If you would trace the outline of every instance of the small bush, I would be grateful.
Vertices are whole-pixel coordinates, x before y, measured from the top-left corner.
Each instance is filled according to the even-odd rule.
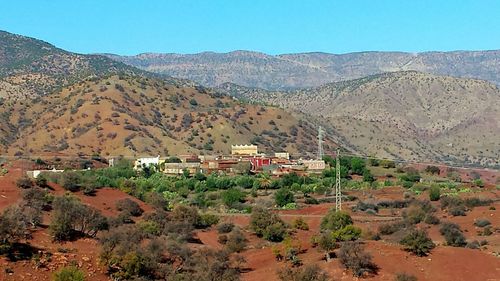
[[[485,227],[492,224],[491,223],[489,220],[485,219],[479,219],[474,222],[474,224],[475,226],[480,227]]]
[[[435,225],[439,224],[440,222],[439,218],[434,215],[427,215],[424,221],[426,224]]]
[[[117,210],[131,215],[134,216],[138,216],[142,215],[143,211],[137,202],[134,201],[128,198],[127,198],[117,201],[116,206]]]
[[[459,206],[455,206],[451,208],[450,208],[448,212],[453,216],[466,216],[466,210],[465,206],[461,205]]]
[[[204,213],[199,215],[199,220],[195,225],[196,227],[201,228],[205,228],[209,227],[218,223],[220,219],[216,214],[206,213]]]
[[[394,223],[389,223],[383,224],[379,226],[378,230],[381,235],[390,235],[403,229],[406,227],[406,223],[404,222],[392,222]]]
[[[280,189],[276,191],[275,196],[274,194],[276,204],[281,207],[282,207],[290,203],[294,203],[295,201],[293,193],[288,189],[286,188],[280,188]]]
[[[319,266],[314,264],[315,265],[308,265],[299,268],[287,267],[283,269],[278,271],[278,276],[281,281],[326,281],[330,280],[326,272],[322,271]]]
[[[287,226],[281,219],[278,215],[269,211],[269,210],[258,207],[252,209],[252,213],[250,219],[250,227],[258,236],[273,242],[279,242],[283,240],[287,232]]]
[[[225,234],[231,232],[235,226],[233,223],[222,223],[218,225],[217,228],[218,233],[223,234]]]
[[[372,262],[372,257],[369,253],[365,252],[364,248],[362,244],[357,242],[345,242],[341,247],[339,253],[339,257],[340,261],[344,267],[352,271],[354,276],[360,277],[366,274],[376,274],[378,270],[378,266]]]
[[[305,204],[319,204],[319,201],[316,199],[312,197],[308,197],[306,198],[305,199]]]
[[[320,226],[322,230],[327,230],[336,231],[341,229],[348,225],[354,224],[353,223],[352,219],[348,213],[341,211],[336,211],[332,208],[323,218]]]
[[[404,246],[404,249],[413,253],[418,256],[425,256],[436,246],[433,242],[428,236],[427,232],[423,230],[412,230],[400,240],[400,244]]]
[[[303,230],[309,230],[309,227],[307,223],[303,218],[299,217],[300,218],[295,219],[293,223],[293,228]]]
[[[84,281],[85,279],[85,273],[74,266],[68,266],[62,268],[56,272],[54,273],[53,278],[54,281]]]
[[[361,229],[357,227],[352,225],[348,225],[341,229],[336,231],[332,232],[332,237],[337,241],[353,241],[358,239],[361,235]]]
[[[438,201],[440,198],[440,190],[439,186],[432,186],[430,189],[429,193],[429,197],[430,201]]]
[[[25,176],[22,177],[16,180],[16,186],[20,188],[25,189],[31,188],[33,187],[33,183],[31,179],[29,177]]]
[[[280,242],[284,239],[286,234],[287,234],[287,228],[285,224],[280,222],[277,222],[266,227],[263,236],[263,238],[272,242]]]
[[[417,281],[417,278],[413,275],[408,274],[404,273],[398,273],[395,278],[394,281]]]
[[[468,243],[467,243],[465,247],[471,249],[479,249],[481,245],[480,245],[479,241],[475,240],[473,241],[472,241]]]
[[[228,250],[232,252],[241,252],[246,247],[247,243],[247,241],[241,230],[238,228],[234,228],[232,232],[227,235],[227,240],[225,244]]]
[[[493,234],[492,227],[490,226],[486,226],[488,227],[485,227],[480,235],[485,236],[489,236]]]
[[[457,224],[451,223],[443,223],[440,229],[440,233],[444,236],[447,245],[455,247],[463,247],[467,244],[464,236],[460,228]]]
[[[237,188],[230,188],[222,193],[222,200],[225,205],[230,208],[234,207],[236,204],[245,202],[245,199],[246,195],[244,192]]]
[[[466,198],[464,201],[465,206],[472,209],[472,208],[482,206],[486,206],[490,205],[493,201],[490,199],[482,199],[475,197],[471,197],[473,198]]]

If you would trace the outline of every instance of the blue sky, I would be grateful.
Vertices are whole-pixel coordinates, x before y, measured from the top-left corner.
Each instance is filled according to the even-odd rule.
[[[439,51],[500,49],[500,1],[494,0],[363,0],[342,1],[326,0],[210,0],[200,1],[178,0],[174,1],[142,0],[39,0],[27,1],[17,0],[13,1],[2,1],[0,12],[0,29],[44,40],[64,49],[81,53],[105,52],[129,55],[145,52],[161,52],[194,53],[204,51],[224,52],[244,49],[264,52],[272,54],[319,51],[334,53],[342,53],[360,51],[406,51],[413,52],[433,50]]]

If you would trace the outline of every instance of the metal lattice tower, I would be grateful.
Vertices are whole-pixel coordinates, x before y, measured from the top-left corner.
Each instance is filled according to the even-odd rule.
[[[323,150],[323,134],[324,132],[321,126],[318,129],[318,152],[317,159],[322,161],[324,153]]]
[[[336,153],[336,176],[335,193],[336,211],[340,211],[342,208],[342,197],[340,179],[340,174],[341,176],[340,169],[340,152],[339,148],[337,148]]]

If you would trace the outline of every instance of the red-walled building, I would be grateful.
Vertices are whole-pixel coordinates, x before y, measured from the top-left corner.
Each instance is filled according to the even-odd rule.
[[[262,170],[262,167],[271,165],[271,160],[270,158],[260,157],[253,157],[249,159],[251,163],[253,171]]]

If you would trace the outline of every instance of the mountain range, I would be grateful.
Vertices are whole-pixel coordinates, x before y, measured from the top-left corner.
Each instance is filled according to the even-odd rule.
[[[257,143],[262,151],[288,151],[292,153],[314,154],[316,146],[315,137],[317,128],[303,116],[287,112],[280,108],[244,103],[215,90],[203,87],[189,81],[151,73],[96,55],[85,55],[68,52],[42,41],[1,31],[0,38],[0,96],[0,154],[17,155],[122,155],[128,156],[147,155],[172,155],[190,153],[229,153],[231,144]],[[336,144],[330,138],[325,141],[327,146]]]
[[[356,151],[369,155],[417,161],[435,161],[451,163],[465,163],[486,166],[498,166],[500,157],[500,91],[497,86],[486,81],[435,75],[412,71],[405,71],[373,75],[358,79],[327,84],[316,88],[287,91],[271,91],[244,87],[229,83],[221,85],[221,89],[232,95],[244,100],[259,101],[316,117],[317,123],[331,129],[337,137],[342,139]]]
[[[360,78],[375,74],[413,70],[433,74],[487,80],[500,86],[500,50],[486,51],[425,52],[421,53],[389,52],[364,52],[341,54],[317,53],[305,53],[274,55],[249,51],[237,51],[226,53],[205,52],[196,54],[145,53],[133,56],[123,56],[104,54],[110,58],[148,71],[191,80],[206,86],[215,87],[228,82],[247,87],[253,87],[271,90],[285,90],[299,88],[317,87],[327,83]]]
[[[330,154],[337,145],[352,153],[410,161],[443,162],[459,165],[500,167],[500,92],[498,85],[499,51],[407,54],[374,52],[339,55],[316,53],[272,56],[259,53],[238,51],[226,54],[206,53],[195,55],[144,55],[128,57],[77,54],[63,50],[43,41],[0,31],[0,154],[19,155],[75,155],[79,154],[122,155],[157,155],[195,153],[228,153],[231,144],[256,143],[265,151],[288,151],[297,156],[313,156],[317,150],[316,133],[320,124],[326,131],[325,151]]]

